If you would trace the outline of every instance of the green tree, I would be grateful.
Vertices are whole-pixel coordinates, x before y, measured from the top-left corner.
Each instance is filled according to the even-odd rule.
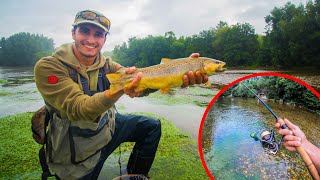
[[[319,0],[317,0],[314,2],[310,1],[307,3],[306,8],[302,5],[297,6],[289,2],[283,7],[279,8],[277,7],[272,10],[270,15],[266,16],[265,20],[267,24],[267,36],[270,41],[271,53],[273,60],[273,65],[279,65],[282,67],[288,67],[315,66],[313,65],[319,66],[320,64],[319,55],[320,57],[320,51],[318,47],[320,43],[320,26],[319,13],[320,11]]]
[[[214,40],[212,46],[215,51],[215,53],[218,58],[223,60],[230,66],[249,65],[254,64],[256,58],[256,54],[259,46],[256,33],[255,35],[255,30],[252,25],[247,23],[241,24],[237,24],[232,26],[228,26],[225,24],[220,24],[214,33]]]
[[[0,43],[1,48],[0,53],[0,65],[5,66],[27,66],[34,65],[41,57],[46,56],[50,54],[54,51],[54,44],[53,39],[42,36],[44,35],[33,34],[23,32],[13,35],[6,39],[2,37]]]

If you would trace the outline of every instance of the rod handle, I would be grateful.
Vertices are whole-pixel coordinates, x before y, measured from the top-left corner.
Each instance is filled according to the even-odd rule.
[[[299,153],[303,160],[305,164],[308,169],[309,173],[310,173],[314,180],[319,180],[320,178],[317,170],[315,166],[311,160],[309,156],[306,151],[305,151],[303,147],[299,146],[300,147],[296,147],[297,152]]]

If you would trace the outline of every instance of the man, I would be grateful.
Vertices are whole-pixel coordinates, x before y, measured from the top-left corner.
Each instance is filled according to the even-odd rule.
[[[50,169],[61,179],[93,179],[97,178],[106,159],[122,142],[130,141],[136,143],[130,156],[127,168],[128,174],[140,174],[147,175],[153,162],[161,134],[161,126],[160,121],[149,117],[133,115],[122,115],[116,112],[114,104],[121,96],[125,94],[131,97],[137,97],[147,94],[143,92],[135,92],[134,89],[143,75],[139,72],[128,88],[110,95],[108,81],[105,76],[106,73],[125,73],[130,74],[136,71],[136,67],[126,68],[112,61],[110,57],[106,58],[100,53],[110,29],[110,21],[101,13],[89,9],[78,13],[75,18],[72,31],[72,37],[75,43],[62,45],[58,51],[49,56],[39,60],[35,66],[35,82],[50,112],[51,118],[48,127],[46,150],[46,160]],[[183,87],[196,83],[200,84],[207,81],[209,77],[196,73],[190,72],[183,77],[184,83]],[[197,57],[200,55],[195,53],[191,57]]]
[[[309,141],[308,140],[303,132],[300,128],[289,121],[290,120],[284,119],[285,120],[279,119],[275,125],[275,128],[279,129],[279,134],[283,135],[283,143],[284,147],[290,151],[295,152],[297,147],[301,146],[306,152],[309,156],[312,162],[315,166],[319,174],[320,174],[320,149]],[[280,129],[281,125],[279,125],[284,123],[287,125],[289,129]]]

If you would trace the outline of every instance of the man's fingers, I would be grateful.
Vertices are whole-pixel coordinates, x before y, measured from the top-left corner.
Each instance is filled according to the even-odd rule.
[[[187,87],[189,84],[189,80],[187,75],[184,75],[183,78],[183,83],[182,87]]]
[[[292,146],[296,147],[301,146],[301,142],[299,141],[286,141],[285,140],[284,145],[288,146]]]
[[[131,84],[129,88],[131,89],[137,87],[139,82],[140,81],[142,77],[142,73],[140,72],[136,75],[135,79],[131,82]]]
[[[200,57],[200,54],[198,53],[193,53],[188,57],[196,58]]]
[[[280,123],[277,122],[274,127],[277,129],[281,128],[280,127]]]
[[[296,129],[296,126],[290,122],[290,121],[285,118],[284,121],[284,122],[288,127],[289,129],[294,130]]]
[[[203,83],[203,77],[201,73],[199,72],[201,71],[196,71],[196,80],[197,84],[199,84]]]
[[[203,80],[203,84],[204,83],[208,82],[208,75],[205,75]]]
[[[299,137],[297,137],[292,135],[288,135],[283,137],[283,141],[294,141],[301,142],[301,138]]]
[[[127,74],[131,74],[135,72],[137,70],[136,67],[132,66],[134,67],[129,67],[125,69],[125,73]]]
[[[293,135],[293,132],[291,130],[287,129],[280,129],[279,132],[279,134],[284,135]]]
[[[283,142],[283,144],[289,151],[294,152],[296,151],[295,147],[291,147],[293,146],[289,144],[292,144],[288,142]]]
[[[193,72],[191,71],[188,72],[189,83],[190,85],[194,85],[195,83],[195,77]]]

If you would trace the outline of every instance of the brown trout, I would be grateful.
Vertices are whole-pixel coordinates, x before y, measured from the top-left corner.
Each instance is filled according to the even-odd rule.
[[[173,60],[165,58],[161,60],[161,64],[143,68],[139,69],[133,74],[107,74],[107,78],[109,79],[111,85],[110,88],[110,93],[113,94],[129,86],[134,78],[135,78],[138,72],[142,72],[142,77],[135,89],[136,93],[142,91],[146,89],[160,89],[161,93],[166,93],[172,88],[177,87],[181,87],[183,84],[183,76],[190,71],[194,72],[199,71],[204,75],[210,76],[217,72],[222,72],[226,69],[222,67],[225,66],[225,63],[221,61],[205,57],[201,57],[197,58],[187,57],[189,58],[182,58]]]

